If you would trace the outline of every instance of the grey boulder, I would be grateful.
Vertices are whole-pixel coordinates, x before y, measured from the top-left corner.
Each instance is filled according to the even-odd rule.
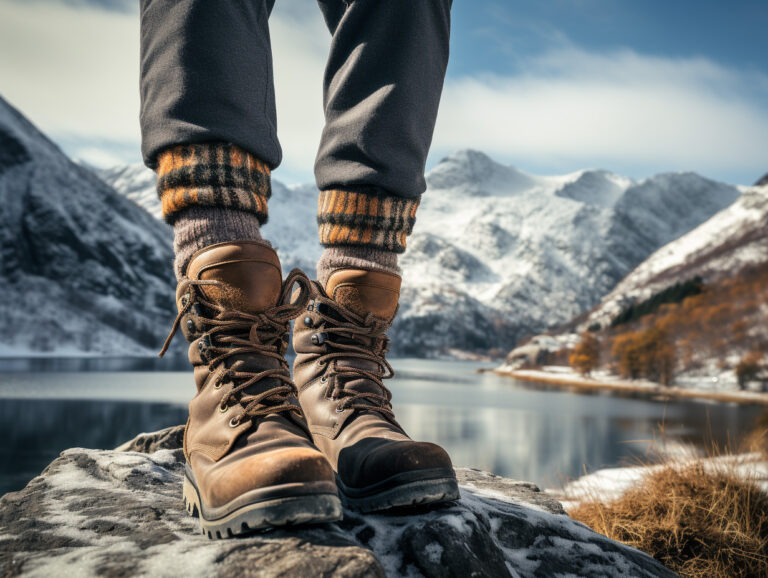
[[[198,533],[197,522],[183,510],[181,491],[184,459],[180,449],[182,426],[139,436],[116,450],[68,449],[23,489],[0,498],[0,576],[92,576],[343,576],[675,576],[644,553],[612,541],[568,517],[558,502],[539,491],[536,486],[465,468],[457,468],[462,494],[461,501],[434,509],[364,516],[346,510],[343,522],[326,526],[276,530],[237,539],[212,541]]]

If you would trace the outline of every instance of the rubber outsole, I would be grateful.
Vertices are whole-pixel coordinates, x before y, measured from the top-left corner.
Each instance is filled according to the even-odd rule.
[[[196,486],[185,476],[183,487],[183,498],[186,511],[192,516],[199,518],[201,533],[212,539],[228,538],[261,530],[287,526],[330,523],[341,520],[343,515],[341,501],[336,494],[312,494],[293,497],[284,497],[261,501],[243,506],[218,519],[210,520],[204,518],[199,495]]]
[[[458,483],[455,477],[443,477],[445,478],[419,480],[397,485],[366,496],[352,496],[339,480],[336,480],[344,506],[352,510],[363,513],[376,512],[396,508],[406,508],[438,504],[458,500],[460,496]]]

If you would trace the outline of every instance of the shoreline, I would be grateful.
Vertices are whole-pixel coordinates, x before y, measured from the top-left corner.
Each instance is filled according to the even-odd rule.
[[[644,394],[648,397],[656,397],[707,400],[728,403],[768,405],[768,394],[764,393],[745,391],[714,391],[674,386],[663,386],[646,382],[636,383],[620,380],[602,381],[571,374],[563,374],[542,370],[505,370],[500,367],[489,370],[498,375],[532,383],[564,388],[576,388],[591,391],[607,390],[617,392],[627,392]]]

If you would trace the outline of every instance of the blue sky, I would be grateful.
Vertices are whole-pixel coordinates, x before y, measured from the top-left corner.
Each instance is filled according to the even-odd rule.
[[[722,0],[530,0],[526,1],[456,0],[453,7],[454,35],[450,74],[470,74],[479,67],[499,73],[514,72],[516,57],[545,50],[555,43],[565,41],[589,50],[610,50],[628,48],[644,54],[668,57],[706,57],[723,65],[756,70],[768,75],[768,35],[765,30],[768,19],[768,4],[763,0],[737,0],[726,2]]]
[[[667,170],[693,170],[717,180],[749,184],[768,171],[768,8],[768,1],[658,0],[629,1],[607,0],[454,0],[451,61],[428,167],[455,149],[473,147],[484,151],[497,160],[540,174],[559,174],[587,167],[603,168],[638,178]],[[139,161],[138,102],[138,2],[131,0],[0,0],[0,92],[74,156],[102,165]],[[309,181],[322,120],[320,85],[328,36],[313,0],[278,0],[272,21],[280,134],[286,158],[276,177],[286,182]]]

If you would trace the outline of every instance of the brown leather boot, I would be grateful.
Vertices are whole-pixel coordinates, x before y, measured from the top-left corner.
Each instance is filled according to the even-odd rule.
[[[328,522],[340,519],[342,512],[333,471],[325,457],[314,447],[296,398],[296,391],[284,356],[288,341],[289,321],[305,308],[310,292],[310,282],[302,272],[294,269],[283,282],[279,260],[274,250],[266,243],[244,241],[212,245],[194,254],[177,289],[178,316],[161,356],[179,326],[190,343],[189,358],[193,366],[198,393],[190,403],[183,450],[187,461],[183,493],[188,512],[199,516],[203,534],[220,538],[268,527],[295,524]],[[290,289],[297,282],[301,288],[295,301],[290,302]]]
[[[327,457],[337,474],[337,484],[346,506],[365,512],[459,499],[459,490],[450,459],[446,452],[435,444],[412,441],[395,419],[391,404],[391,394],[381,381],[395,374],[385,358],[389,342],[385,333],[396,313],[401,279],[398,275],[360,270],[341,270],[332,274],[325,289],[315,282],[313,294],[304,317],[295,322],[293,341],[297,356],[294,366],[294,378],[299,391],[299,400],[304,411],[316,445]]]

